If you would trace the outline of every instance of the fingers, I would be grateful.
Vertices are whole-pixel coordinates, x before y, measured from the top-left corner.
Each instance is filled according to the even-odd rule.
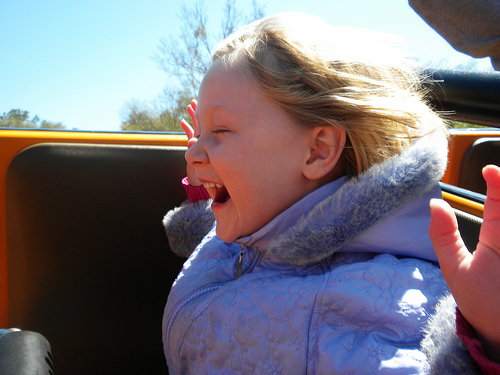
[[[448,273],[454,273],[464,259],[471,255],[464,245],[459,232],[456,218],[450,206],[445,202],[441,200],[431,200],[431,222],[429,233],[435,250],[443,270],[443,274]],[[484,219],[480,234],[480,242],[492,249],[500,249],[500,236],[498,235],[500,226],[500,169],[496,166],[490,165],[483,168],[483,174],[488,186],[487,193],[487,197],[484,208],[483,219]]]
[[[193,114],[195,110],[196,111],[197,102],[196,99],[192,99],[189,106],[193,109]]]
[[[496,220],[500,218],[500,168],[496,166],[492,165],[487,165],[483,170],[483,176],[487,183],[487,198],[485,204],[483,216],[484,220]]]
[[[186,120],[182,119],[181,121],[181,125],[186,134],[186,135],[189,141],[194,135],[194,130]]]
[[[500,169],[496,166],[490,165],[483,168],[483,175],[487,183],[487,197],[484,205],[483,220],[479,239],[481,245],[485,245],[490,249],[500,254],[500,173]]]
[[[431,215],[431,222],[429,230],[430,237],[441,267],[443,275],[447,281],[454,276],[457,272],[464,259],[470,255],[461,238],[458,228],[457,220],[452,209],[445,201],[438,199],[432,199],[430,203]]]
[[[198,134],[198,126],[197,121],[195,117],[195,112],[197,104],[196,100],[193,99],[190,104],[187,108],[187,111],[191,118],[193,123],[193,127],[184,119],[182,119],[180,124],[185,132],[188,139],[187,146],[189,148],[198,140],[194,137]]]
[[[197,101],[194,99],[193,99],[190,104],[187,108],[188,113],[190,116],[193,124],[194,130],[194,132],[195,136],[199,132],[197,120],[195,116],[195,113],[197,105]]]

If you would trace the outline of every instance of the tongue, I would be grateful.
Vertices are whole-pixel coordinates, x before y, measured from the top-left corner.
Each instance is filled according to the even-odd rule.
[[[227,189],[224,187],[220,188],[216,188],[216,193],[214,201],[217,203],[225,203],[226,201],[230,199],[230,195],[228,193]]]

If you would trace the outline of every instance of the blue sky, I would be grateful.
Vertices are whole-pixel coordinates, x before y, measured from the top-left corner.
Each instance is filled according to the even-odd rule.
[[[130,102],[148,103],[156,100],[166,83],[167,77],[152,57],[158,50],[160,38],[178,35],[182,23],[178,16],[183,3],[189,5],[198,0],[94,0],[78,1],[56,0],[0,0],[0,114],[15,108],[29,111],[30,117],[37,115],[44,120],[63,123],[69,129],[118,131],[123,117],[123,111]],[[267,15],[283,11],[300,11],[315,14],[332,24],[364,28],[399,35],[406,40],[408,49],[422,61],[443,67],[472,66],[479,70],[492,70],[488,59],[474,60],[455,51],[410,8],[406,0],[260,0]],[[225,0],[206,0],[209,30],[218,32]],[[247,11],[251,9],[252,0],[236,0],[236,7]]]

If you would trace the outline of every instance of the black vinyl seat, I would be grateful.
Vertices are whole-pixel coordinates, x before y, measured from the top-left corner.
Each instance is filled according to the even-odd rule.
[[[41,333],[51,343],[57,374],[165,374],[167,369],[162,349],[161,327],[163,310],[169,290],[184,261],[171,253],[161,222],[165,213],[186,198],[180,181],[185,174],[184,149],[171,147],[64,144],[40,144],[23,150],[12,162],[7,173],[7,233],[9,304],[9,325]]]

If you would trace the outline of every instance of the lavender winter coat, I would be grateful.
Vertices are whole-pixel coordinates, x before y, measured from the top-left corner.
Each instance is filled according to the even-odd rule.
[[[215,235],[209,202],[186,204],[168,213],[164,222],[171,246],[178,254],[188,255],[202,237],[202,241],[186,262],[171,290],[164,313],[163,330],[164,349],[170,374],[399,374],[476,372],[477,368],[454,332],[454,301],[447,299],[425,338],[424,330],[440,299],[446,296],[447,290],[428,236],[429,214],[428,201],[441,195],[437,184],[445,170],[447,149],[445,136],[436,131],[417,141],[400,155],[373,167],[356,179],[342,179],[324,186],[298,202],[259,231],[234,243],[225,243]]]

